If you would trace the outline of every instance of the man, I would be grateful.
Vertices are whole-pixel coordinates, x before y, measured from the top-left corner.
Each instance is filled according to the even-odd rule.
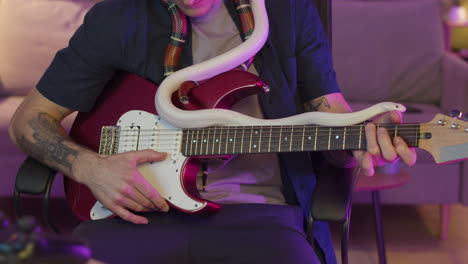
[[[68,47],[59,52],[38,85],[26,98],[13,117],[10,128],[10,135],[13,141],[28,154],[88,187],[99,201],[121,218],[87,222],[80,225],[75,233],[89,241],[96,258],[111,263],[313,263],[318,263],[318,258],[306,241],[303,228],[304,214],[310,206],[310,199],[315,183],[314,172],[306,153],[278,154],[258,154],[254,159],[243,155],[223,164],[209,163],[207,189],[203,196],[224,204],[220,212],[209,217],[187,215],[169,210],[168,204],[137,170],[137,164],[162,161],[167,155],[147,149],[108,156],[102,156],[73,142],[65,133],[59,122],[74,111],[90,111],[103,88],[117,71],[133,72],[158,84],[164,78],[163,59],[171,31],[171,20],[168,12],[160,0],[106,0],[93,8],[86,17],[84,23],[71,39]],[[273,87],[270,93],[256,97],[249,97],[234,106],[235,110],[259,117],[276,118],[297,114],[303,108],[313,111],[338,112],[351,112],[350,108],[339,91],[332,65],[330,51],[317,14],[310,0],[270,0],[266,3],[270,21],[269,39],[248,70],[258,75]],[[241,43],[240,23],[232,0],[174,0],[175,4],[190,17],[190,29],[179,66],[183,67],[200,62],[222,53]],[[365,175],[372,175],[374,166],[401,158],[406,164],[414,164],[416,154],[398,137],[391,139],[385,129],[369,124],[366,128],[367,152],[354,151],[353,155]],[[315,238],[323,251],[326,263],[335,263],[327,227],[318,222],[315,232]],[[350,167],[354,159],[342,151],[327,154],[329,161],[339,166]],[[375,122],[401,122],[399,113],[389,113]]]

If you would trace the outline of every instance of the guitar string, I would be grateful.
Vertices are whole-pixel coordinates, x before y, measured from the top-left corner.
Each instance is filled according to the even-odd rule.
[[[232,130],[249,129],[298,129],[307,128],[314,129],[318,128],[319,129],[324,129],[318,131],[328,131],[329,128],[336,129],[344,129],[345,127],[352,130],[354,128],[360,129],[365,127],[366,125],[339,126],[335,127],[329,127],[313,125],[290,125],[278,126],[273,126],[216,126],[203,128],[187,129],[180,129],[176,128],[172,129],[141,129],[138,131],[157,131],[159,130],[181,132],[179,131],[203,131],[209,129],[215,129],[218,131]],[[420,126],[421,124],[412,124],[408,123],[406,124],[379,124],[378,127],[391,128],[396,126],[403,129],[407,129],[409,125],[410,126]],[[132,129],[118,129],[118,126],[108,126],[114,128],[120,131],[135,131]],[[433,124],[435,125],[428,124],[430,125],[422,124],[426,126],[435,126],[440,127],[440,125]]]
[[[227,131],[231,132],[237,132],[243,129],[244,133],[248,133],[252,131],[260,130],[279,130],[291,132],[291,130],[295,130],[295,132],[300,133],[305,129],[309,132],[324,132],[329,133],[331,128],[324,128],[320,126],[316,127],[312,127],[308,126],[304,127],[266,127],[248,127],[244,128],[240,127],[233,127],[229,129],[220,129],[213,127],[208,132],[208,128],[198,129],[142,129],[138,130],[132,129],[117,129],[118,132],[134,132],[132,133],[141,132],[139,133],[146,132],[154,133],[157,132],[161,135],[164,134],[170,135],[174,135],[182,133],[197,133],[197,131],[202,131],[202,134],[199,133],[199,135],[205,135],[214,133]],[[412,127],[406,126],[405,128],[398,124],[398,127],[384,127],[389,131],[403,131],[408,130],[412,131],[418,129],[420,125],[412,125]],[[336,133],[344,131],[344,127],[331,127],[332,131]],[[353,129],[347,127],[346,132],[351,132],[364,131],[364,125],[360,129]],[[441,129],[453,128],[447,127],[441,127],[438,125],[428,126],[427,124],[425,127]]]
[[[243,133],[245,138],[246,135],[253,138],[272,138],[295,137],[331,137],[335,138],[336,136],[343,137],[349,137],[362,135],[366,134],[364,130],[359,131],[359,133],[351,133],[356,131],[341,133],[334,131],[310,131],[306,132],[300,131],[283,130],[279,136],[278,133],[272,132],[271,137],[269,132],[264,133],[259,133],[254,135],[249,131]],[[202,137],[214,137],[220,139],[237,139],[242,138],[242,134],[240,135],[232,135],[217,133],[201,133],[191,132],[193,133],[180,134],[181,137],[196,137],[199,139]],[[150,134],[138,133],[135,131],[131,131],[135,133],[121,133],[119,136],[120,139],[127,137],[146,137],[153,138],[151,137],[160,138],[172,138],[178,134],[176,133],[152,133]],[[408,129],[406,130],[387,130],[391,134],[398,131],[397,135],[404,136],[404,135],[415,136],[415,135],[420,136],[426,132],[421,132],[416,129]]]
[[[353,140],[352,136],[354,137],[354,135],[346,135],[347,136],[339,135],[304,135],[287,135],[279,136],[281,135],[263,136],[251,136],[243,137],[254,140],[265,139],[270,139],[274,140],[285,139],[287,140],[291,138],[295,139],[299,139],[306,138],[310,140],[315,138],[320,139],[329,138],[334,140],[338,140],[346,138],[346,140]],[[141,141],[146,140],[163,140],[168,141],[175,138],[174,137],[164,136],[142,135],[125,135],[120,137],[120,141],[137,138]],[[213,139],[222,140],[241,140],[242,137],[226,137],[224,136],[220,137],[216,137],[216,136],[203,138],[199,136],[193,138],[189,136],[191,141],[198,141],[212,139],[209,141],[213,141]],[[405,138],[417,138],[424,139],[424,133],[407,133],[399,133],[398,136]],[[187,140],[187,137],[183,138]],[[362,135],[365,136],[364,132]]]
[[[355,137],[360,135],[364,136],[366,132],[358,133],[345,133],[347,134],[339,133],[320,133],[320,132],[315,135],[315,133],[292,133],[288,133],[284,131],[280,135],[276,134],[265,133],[268,135],[259,135],[248,135],[252,133],[245,133],[244,137],[255,139],[260,138],[270,138],[274,139],[285,138],[308,138],[310,137],[315,138],[315,137],[319,138],[330,137],[335,139],[336,137],[341,138]],[[193,137],[189,134],[184,135],[180,135],[180,138],[185,138],[190,137],[191,140],[199,140],[203,138],[230,139],[242,139],[242,135],[235,135],[205,134],[199,134],[193,133]],[[162,134],[143,134],[122,134],[118,137],[122,140],[126,140],[128,138],[132,138],[139,137],[140,139],[145,138],[169,139],[173,139],[176,135]],[[411,131],[398,131],[398,136],[404,137],[409,136],[420,137],[425,134],[425,132]],[[392,131],[389,131],[389,134],[392,135]]]
[[[347,139],[344,144],[342,140],[327,136],[323,136],[321,137],[317,137],[317,142],[315,142],[315,137],[303,141],[301,137],[291,139],[290,137],[284,141],[280,145],[279,141],[279,137],[271,138],[262,142],[268,141],[270,146],[286,146],[284,145],[298,146],[314,144],[320,146],[329,144],[328,139],[330,139],[330,144],[333,146],[350,145],[359,143],[359,139]],[[251,145],[250,140],[244,142],[239,144],[238,140],[236,144],[234,141],[226,140],[231,138],[220,138],[217,143],[213,140],[206,139],[206,141],[198,140],[198,142],[193,142],[191,139],[189,142],[181,141],[184,145],[197,144],[205,146],[210,145],[210,146],[217,145],[228,145],[230,148],[233,145],[240,146]],[[144,139],[140,138],[140,140],[129,140],[127,141],[123,140],[119,141],[119,145],[124,146],[134,143],[138,143],[139,146],[150,145],[156,145],[159,147],[167,147],[165,146],[175,147],[174,143],[169,142],[169,140],[159,139],[160,141],[150,139],[146,138]],[[419,136],[413,135],[408,136],[402,136],[408,141],[417,139],[421,139],[420,134]],[[260,143],[260,138],[256,138],[254,143]],[[361,146],[366,142],[365,138],[361,140]]]
[[[323,141],[324,138],[331,138],[335,139],[329,141],[333,143],[331,144],[336,144],[336,134],[330,134],[330,130],[329,129],[325,130],[318,130],[318,132],[326,132],[326,134],[317,134],[317,136],[312,137],[312,136],[303,134],[300,130],[292,133],[294,135],[285,137],[285,135],[281,136],[277,135],[272,136],[272,137],[264,135],[252,135],[252,139],[257,140],[264,138],[268,138],[270,146],[276,142],[273,142],[280,139],[278,138],[290,138],[289,142],[293,141],[293,143],[284,143],[281,145],[290,145],[291,147],[302,146],[303,138],[316,138],[320,140],[317,144],[328,144],[327,139],[327,141]],[[225,141],[220,144],[231,145],[235,143],[229,143],[229,139],[235,140],[240,138],[236,137],[231,137],[224,135],[218,135],[218,137],[214,134],[199,133],[198,136],[199,138],[197,144],[203,145],[205,146],[211,144],[218,144],[212,138],[211,143],[209,137],[213,136],[220,141]],[[149,135],[140,133],[139,138],[139,145],[142,146],[146,143],[146,144],[150,143],[157,141],[168,141],[163,137],[167,137],[170,135],[176,135],[173,133],[154,133]],[[401,128],[398,130],[398,134],[408,140],[421,139],[422,133],[416,133],[415,128],[410,128],[411,132],[403,131],[406,130]],[[124,134],[120,136],[122,143],[132,142],[127,138],[135,138],[135,135],[126,135]],[[164,143],[159,142],[157,145],[158,147],[163,148],[167,145],[173,146],[174,144],[170,142]],[[350,144],[358,142],[359,141],[355,139],[347,138],[347,143]],[[200,136],[205,136],[208,135],[208,140],[207,138],[205,142],[201,142]],[[437,129],[445,129],[448,127],[442,127],[439,125],[431,125]],[[363,133],[356,134],[350,133],[346,133],[346,136],[350,136],[359,135]],[[200,131],[200,128],[195,130],[190,130],[194,133],[194,131]],[[189,142],[185,142],[185,144],[194,144]],[[157,140],[151,139],[157,136]],[[282,131],[287,134],[289,131]],[[298,141],[302,142],[297,146]],[[364,144],[365,139],[361,140]],[[247,142],[242,145],[248,145]],[[389,130],[390,134],[393,130]],[[171,128],[166,130],[172,130]],[[158,131],[164,131],[163,129]],[[308,143],[305,140],[304,143]],[[133,130],[129,130],[133,132]],[[238,143],[235,145],[239,145]],[[340,144],[341,142],[337,143]]]
[[[140,132],[136,131],[121,131],[120,136],[132,136],[138,134],[142,136],[165,136],[169,137],[186,135],[203,136],[219,136],[223,137],[228,136],[233,136],[230,134],[243,135],[241,134],[247,135],[252,134],[252,136],[259,136],[260,132],[258,131],[251,131],[251,130],[239,132],[240,131],[229,131],[229,134],[225,133],[217,132],[205,132],[199,133],[195,130],[196,131],[185,131],[185,133],[168,133],[164,132],[152,131],[150,133],[146,133],[147,131]],[[286,134],[309,135],[314,134],[327,135],[327,137],[330,133],[333,135],[339,135],[354,136],[362,134],[365,134],[365,130],[347,130],[345,134],[344,130],[340,131],[332,130],[310,130],[306,131],[298,130],[288,130],[284,129],[280,131],[271,131],[272,134],[280,134],[284,135]],[[408,134],[416,132],[420,130],[417,127],[412,129],[398,129],[386,130],[390,133],[394,133],[401,134],[408,133]],[[266,130],[261,133],[263,137],[263,134],[270,134],[270,130]],[[417,132],[419,133],[425,133],[423,132]]]

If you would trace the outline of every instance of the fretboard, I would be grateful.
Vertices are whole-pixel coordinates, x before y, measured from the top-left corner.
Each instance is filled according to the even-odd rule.
[[[358,125],[343,127],[327,127],[311,125],[296,125],[292,126],[253,126],[211,127],[200,129],[184,129],[183,132],[181,150],[185,156],[200,156],[255,153],[288,152],[317,151],[336,150],[353,150],[366,149],[367,145],[365,134],[365,125]],[[420,124],[383,124],[379,125],[387,129],[391,137],[397,135],[403,138],[410,147],[418,147],[419,139],[430,136],[420,134]]]

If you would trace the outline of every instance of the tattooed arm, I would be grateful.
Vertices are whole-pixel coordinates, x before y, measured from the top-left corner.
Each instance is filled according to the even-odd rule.
[[[137,165],[144,162],[159,161],[165,158],[165,153],[160,153],[150,150],[136,151],[108,156],[103,156],[75,143],[66,133],[61,123],[64,118],[72,113],[72,110],[58,105],[45,98],[41,93],[34,89],[25,99],[19,107],[12,118],[9,129],[9,134],[13,142],[19,146],[24,152],[45,164],[61,172],[65,175],[88,186],[98,200],[109,209],[124,219],[136,223],[147,223],[147,219],[132,213],[128,210],[141,211],[158,210],[167,211],[169,208],[165,200],[161,198],[157,192],[137,170]]]
[[[353,167],[357,163],[361,168],[364,174],[370,176],[374,175],[374,166],[381,166],[387,162],[393,162],[400,158],[408,165],[414,164],[416,160],[416,155],[414,149],[410,149],[403,140],[399,137],[390,138],[389,134],[385,128],[376,129],[376,126],[372,123],[368,123],[365,128],[366,132],[367,151],[352,151],[354,158],[345,151],[330,151],[326,152],[326,158],[336,166],[341,167]],[[305,111],[318,111],[340,113],[344,113],[351,112],[351,108],[345,100],[341,93],[333,93],[312,100],[304,104]],[[384,114],[373,121],[375,123],[401,123],[401,113],[396,111]]]
[[[73,111],[54,104],[43,97],[37,90],[33,90],[16,111],[11,121],[9,129],[9,134],[13,142],[19,146],[26,153],[43,163],[71,177],[75,180],[79,182],[83,180],[72,172],[72,166],[80,152],[92,155],[91,151],[81,147],[70,140],[60,122]]]

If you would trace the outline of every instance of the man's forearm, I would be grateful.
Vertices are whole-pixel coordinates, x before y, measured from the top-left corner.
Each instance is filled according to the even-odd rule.
[[[80,182],[82,180],[73,175],[73,165],[76,161],[79,155],[91,154],[91,152],[75,143],[69,138],[59,121],[50,115],[44,112],[39,112],[23,123],[12,126],[11,136],[14,142],[25,152],[39,161],[51,167]]]

